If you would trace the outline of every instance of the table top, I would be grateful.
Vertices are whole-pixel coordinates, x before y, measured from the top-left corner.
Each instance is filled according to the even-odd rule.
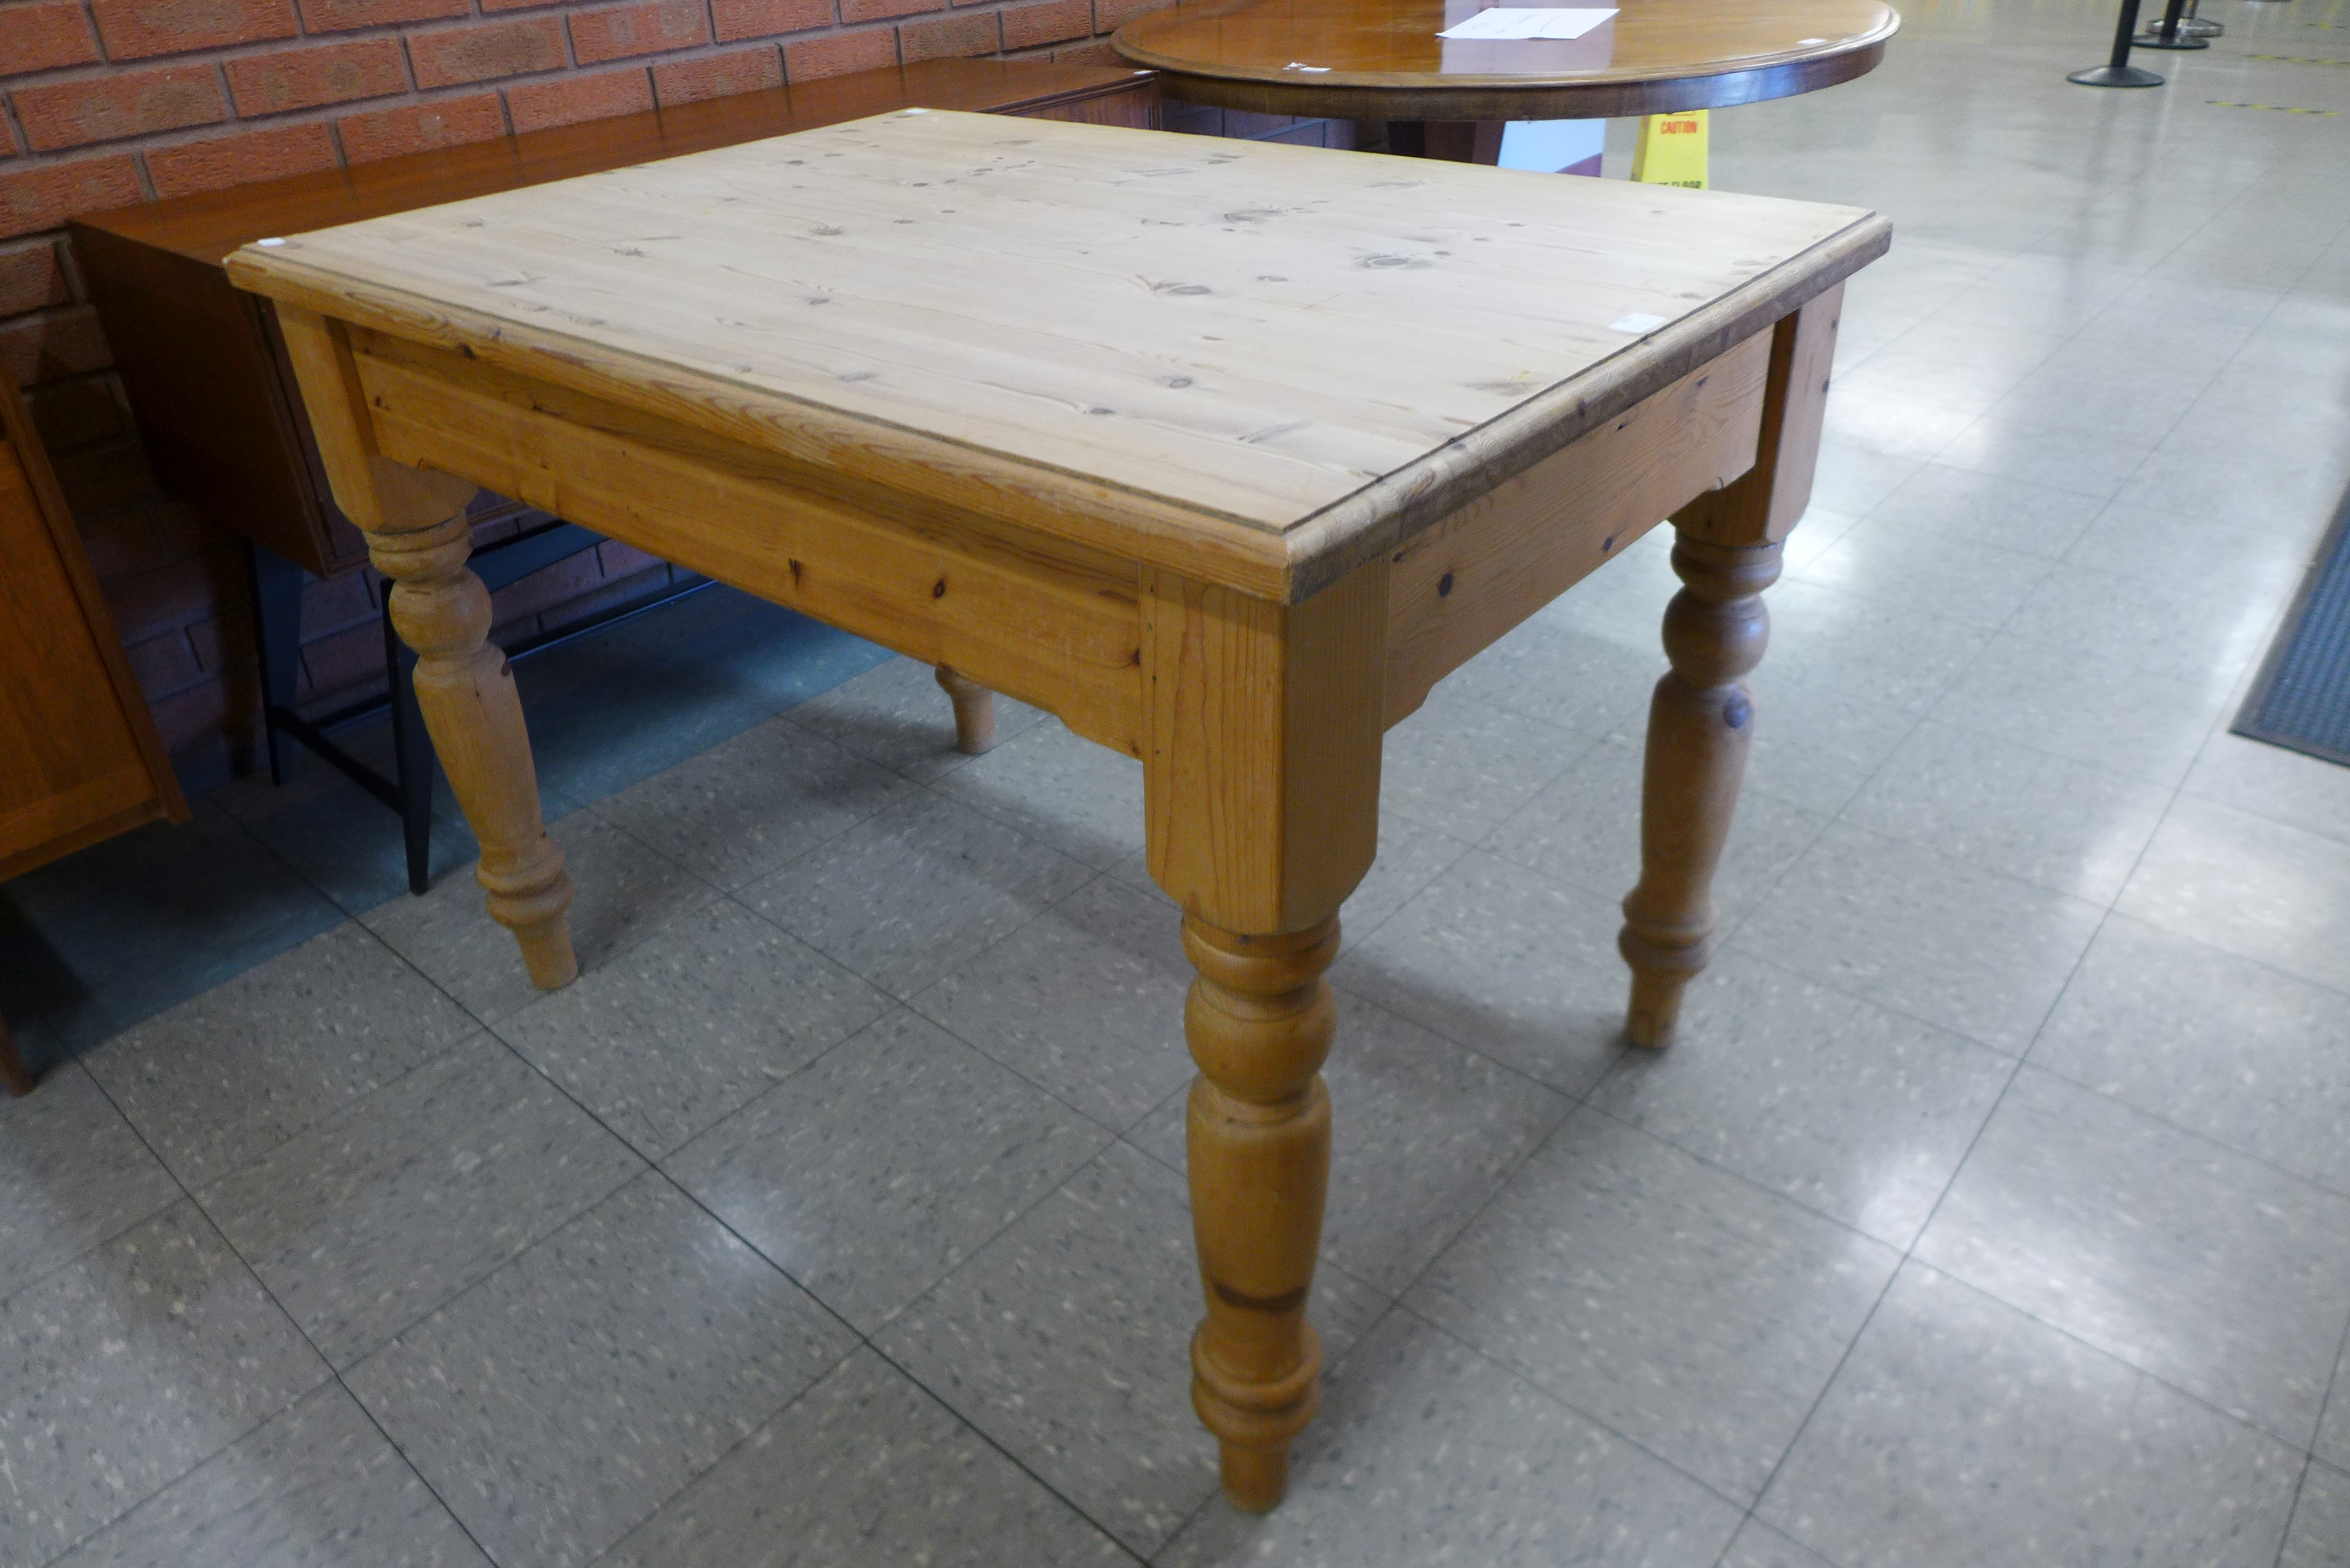
[[[1889,225],[1860,209],[1096,126],[917,110],[528,188],[244,248],[228,265],[238,286],[847,472],[1147,559],[1155,537],[1230,563],[1232,585],[1298,598],[1772,323],[1885,250]]]
[[[217,265],[235,248],[261,237],[328,227],[447,202],[775,136],[910,107],[995,111],[1029,110],[1118,90],[1141,76],[1129,68],[1035,60],[942,59],[733,95],[282,178],[83,216],[78,224]]]
[[[1877,65],[1899,17],[1883,0],[1616,0],[1618,15],[1577,40],[1474,41],[1440,39],[1435,35],[1486,8],[1486,0],[1178,0],[1126,24],[1113,40],[1122,57],[1166,74],[1170,97],[1225,107],[1366,119],[1493,119],[1604,117],[1709,109],[1810,91],[1864,74]],[[1505,0],[1541,8],[1575,5],[1578,0]]]

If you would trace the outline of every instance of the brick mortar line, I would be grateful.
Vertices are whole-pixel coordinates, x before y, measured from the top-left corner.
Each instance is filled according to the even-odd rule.
[[[772,47],[783,52],[785,78],[790,83],[789,46],[903,29],[929,23],[993,15],[999,20],[996,47],[966,57],[1033,58],[1066,48],[1107,41],[1107,35],[1091,32],[1035,45],[1007,47],[1002,43],[1002,18],[1008,13],[1030,8],[1011,0],[1002,4],[947,9],[797,32],[686,45],[673,49],[427,88],[415,85],[413,54],[402,49],[411,85],[396,90],[283,110],[247,111],[239,107],[225,78],[228,61],[296,52],[301,44],[255,46],[259,52],[216,56],[210,58],[226,112],[221,119],[78,143],[69,147],[34,149],[21,130],[11,85],[6,107],[26,151],[0,165],[0,174],[57,167],[76,161],[174,149],[234,135],[238,130],[268,130],[326,122],[412,104],[427,104],[566,80],[607,76]],[[111,80],[125,73],[78,66],[28,85]],[[577,56],[566,30],[566,53]],[[395,35],[406,45],[411,35]]]

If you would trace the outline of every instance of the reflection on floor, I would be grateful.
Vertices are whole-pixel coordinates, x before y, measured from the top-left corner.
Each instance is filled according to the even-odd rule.
[[[2350,120],[2219,104],[2349,109],[2349,12],[2319,0],[2212,0],[2229,35],[2153,92],[2088,92],[2061,80],[2104,52],[2104,5],[1994,2],[1917,7],[1882,72],[1827,93],[1716,115],[1717,183],[1883,209],[1898,248],[1855,285],[1818,493],[1777,589],[1756,765],[1721,889],[1732,934],[1669,1055],[1624,1054],[1613,901],[1630,882],[1638,732],[1669,571],[1655,536],[1456,677],[1388,741],[1382,857],[1345,914],[1336,1180],[1316,1311],[1333,1371],[1287,1505],[1265,1521],[1227,1511],[1184,1392],[1194,1299],[1180,1166],[1182,963],[1171,913],[1141,875],[1135,767],[1008,702],[996,753],[962,759],[928,671],[719,594],[687,638],[640,622],[541,678],[532,703],[550,805],[579,881],[580,983],[540,998],[480,910],[453,826],[430,897],[399,897],[390,818],[314,771],[286,792],[247,782],[206,801],[194,827],[104,848],[0,892],[0,1002],[54,1067],[38,1095],[0,1113],[0,1560],[32,1564],[800,1564],[1766,1565],[1770,1568],[2350,1563],[2350,772],[2230,737],[2225,722],[2350,464]]]

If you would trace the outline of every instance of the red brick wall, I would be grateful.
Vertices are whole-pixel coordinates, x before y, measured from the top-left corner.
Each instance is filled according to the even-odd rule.
[[[254,765],[255,696],[243,549],[157,493],[143,463],[101,330],[59,226],[78,213],[669,104],[943,56],[1014,54],[1115,62],[1105,36],[1157,0],[0,0],[0,357],[26,388],[166,742],[196,787]],[[334,706],[377,677],[376,633],[362,582],[355,577],[315,587],[305,612],[304,689],[313,706]],[[616,545],[506,589],[498,606],[502,632],[556,625],[668,579],[670,569]],[[1232,133],[1325,140],[1317,126],[1235,115]],[[1221,134],[1225,118],[1200,110],[1181,127]]]

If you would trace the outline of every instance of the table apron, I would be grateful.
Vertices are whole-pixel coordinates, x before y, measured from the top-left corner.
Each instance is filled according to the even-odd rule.
[[[1139,757],[1144,731],[1136,564],[1045,538],[1028,540],[941,515],[932,504],[892,493],[843,494],[849,482],[796,469],[784,459],[612,403],[484,366],[445,350],[378,337],[354,344],[354,360],[378,451],[400,463],[450,472],[928,663],[949,666],[982,684],[1056,713],[1076,733]]]
[[[1773,333],[1766,328],[1410,538],[1393,554],[1386,639],[1385,722],[1391,725],[1419,708],[1432,685],[1697,496],[1726,485],[1755,466]]]
[[[454,473],[673,562],[1056,713],[1075,732],[1132,756],[1144,755],[1147,730],[1138,564],[1046,537],[1014,539],[998,524],[943,515],[935,505],[893,492],[869,491],[698,430],[488,367],[438,348],[366,335],[353,353],[378,450],[398,462]],[[1431,686],[1688,503],[1744,474],[1756,462],[1772,335],[1762,331],[1410,538],[1393,554],[1385,638],[1382,723],[1390,726],[1419,707]]]

